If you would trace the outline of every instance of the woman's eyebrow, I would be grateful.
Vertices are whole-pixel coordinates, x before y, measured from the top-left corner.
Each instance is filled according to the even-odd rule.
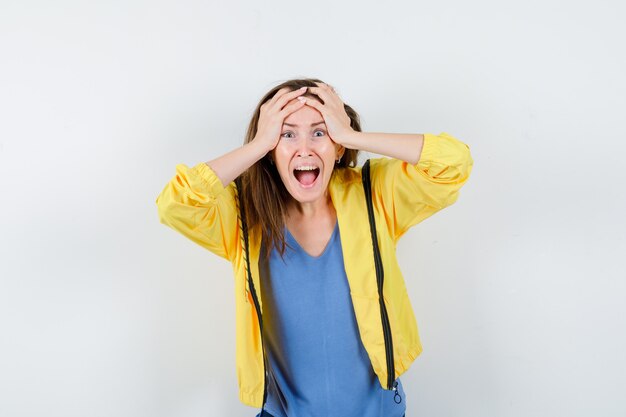
[[[295,124],[283,123],[283,125],[291,127],[296,127],[299,125]],[[321,122],[317,122],[310,125],[312,127],[320,124],[324,124],[325,122],[323,121],[319,121]]]

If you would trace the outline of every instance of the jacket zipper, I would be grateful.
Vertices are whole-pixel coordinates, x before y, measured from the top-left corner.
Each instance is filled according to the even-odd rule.
[[[364,190],[368,208],[368,215],[370,226],[371,237],[374,250],[374,256],[377,279],[381,317],[385,344],[387,368],[388,379],[387,380],[387,389],[396,391],[394,398],[398,395],[395,379],[395,373],[392,336],[386,308],[383,295],[384,271],[378,245],[372,202],[372,196],[370,180],[370,162],[368,159],[363,167],[362,171]]]
[[[242,190],[241,179],[239,176],[236,181],[238,199],[240,212],[241,228],[243,238],[245,258],[245,266],[247,274],[248,285],[252,292],[253,301],[259,322],[260,336],[262,351],[264,372],[263,373],[264,385],[263,398],[261,410],[261,415],[264,415],[263,411],[267,396],[267,373],[263,339],[263,324],[260,306],[251,273],[249,257],[249,244],[247,224],[245,213],[245,205],[240,190]]]
[[[375,262],[377,274],[377,278],[381,315],[385,344],[388,375],[387,385],[389,390],[391,390],[395,388],[393,384],[395,379],[395,369],[393,355],[393,349],[392,338],[388,316],[383,296],[383,292],[384,272],[382,267],[381,260],[377,257],[375,257]],[[377,252],[377,241],[375,236],[373,237]]]
[[[258,318],[259,318],[259,325],[261,337],[262,352],[263,356],[264,368],[264,389],[262,406],[261,411],[262,412],[266,401],[267,393],[267,375],[266,364],[263,339],[263,325],[261,313],[259,304],[257,296],[251,276],[251,275],[248,269],[248,275],[249,284],[251,287],[253,299]]]

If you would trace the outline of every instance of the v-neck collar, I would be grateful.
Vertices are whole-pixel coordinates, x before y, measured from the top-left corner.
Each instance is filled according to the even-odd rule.
[[[319,256],[313,256],[306,251],[299,243],[285,225],[285,234],[289,242],[294,244],[297,250],[305,254],[309,258],[315,260],[322,259],[328,251],[334,238],[338,231],[339,227],[338,228],[339,223],[337,219],[336,219],[334,228],[332,233],[322,252]]]

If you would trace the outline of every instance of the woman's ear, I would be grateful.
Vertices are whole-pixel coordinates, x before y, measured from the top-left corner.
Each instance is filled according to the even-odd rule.
[[[339,163],[345,152],[345,147],[339,145],[339,147],[337,151],[337,160],[336,158],[337,163]]]

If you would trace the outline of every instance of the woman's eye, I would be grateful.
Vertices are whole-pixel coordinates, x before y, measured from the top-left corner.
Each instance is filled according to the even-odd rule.
[[[291,132],[286,132],[282,134],[281,137],[285,138],[289,138],[293,137],[293,136]]]
[[[321,136],[325,135],[325,132],[322,130],[319,130],[315,131],[314,135],[317,136]],[[317,133],[321,133],[321,135],[317,135]]]

